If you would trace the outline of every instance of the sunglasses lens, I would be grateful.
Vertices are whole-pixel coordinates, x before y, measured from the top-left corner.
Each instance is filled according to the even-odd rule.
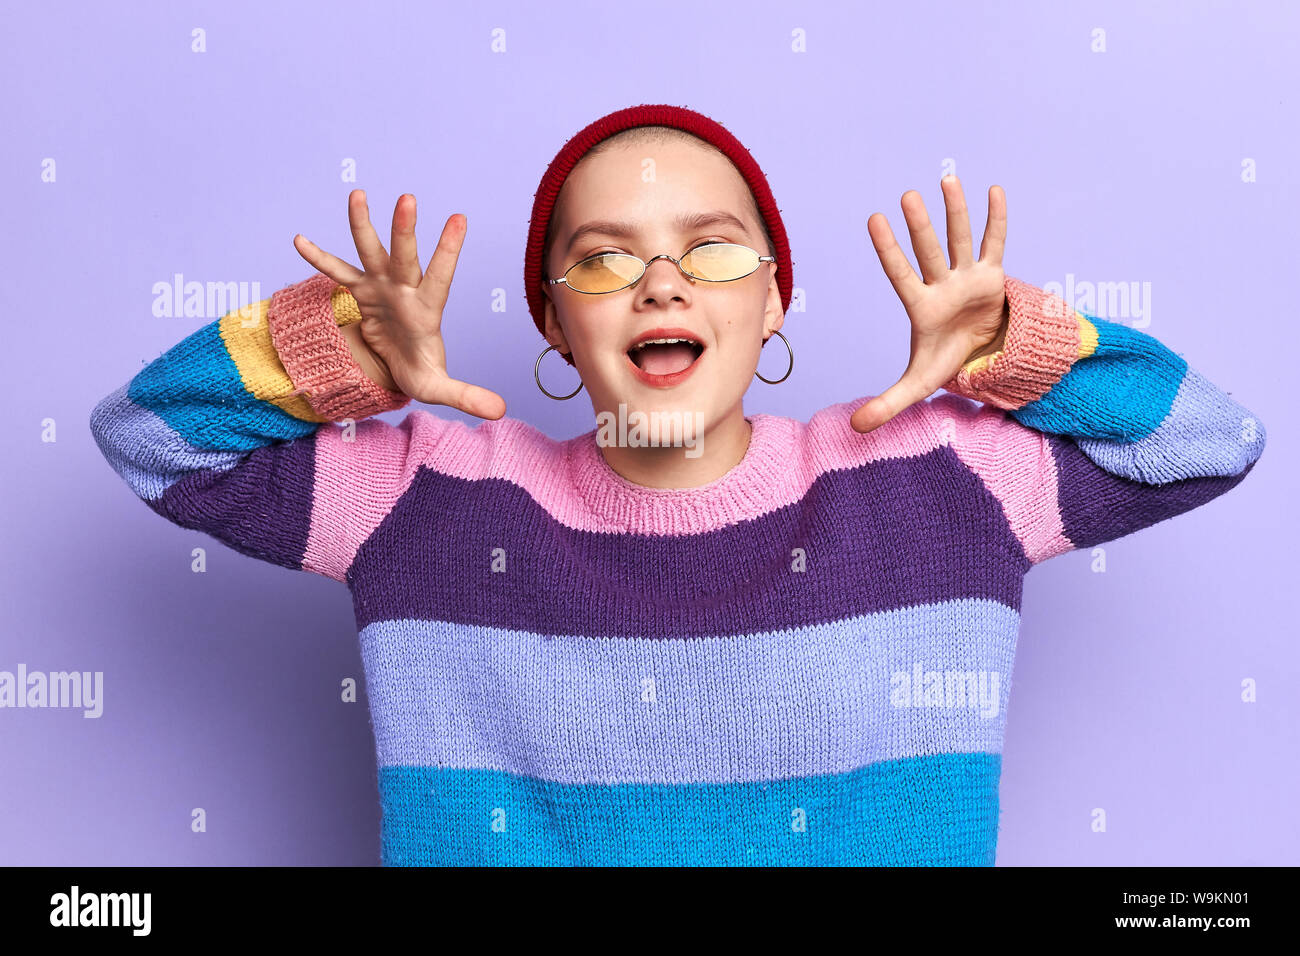
[[[735,280],[749,275],[758,268],[760,261],[758,253],[748,247],[737,244],[714,242],[695,247],[681,259],[681,268],[695,279],[718,282]],[[576,291],[593,294],[613,292],[625,288],[640,278],[643,270],[643,261],[633,256],[616,253],[606,253],[597,255],[576,264],[566,273],[567,285]]]
[[[567,284],[576,291],[587,293],[607,293],[623,288],[638,278],[642,270],[642,262],[633,256],[611,253],[594,256],[577,264],[567,273]]]
[[[692,250],[682,259],[682,267],[695,278],[711,281],[728,281],[744,277],[754,272],[759,266],[758,254],[753,250],[742,245],[727,243],[707,243]]]

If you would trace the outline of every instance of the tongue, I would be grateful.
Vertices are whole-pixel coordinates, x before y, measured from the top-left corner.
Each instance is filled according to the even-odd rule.
[[[666,375],[685,370],[696,358],[692,347],[680,343],[674,344],[648,345],[635,354],[640,368],[653,375]]]

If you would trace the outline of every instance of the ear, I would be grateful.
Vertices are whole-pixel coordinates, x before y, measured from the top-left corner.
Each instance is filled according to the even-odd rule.
[[[544,289],[546,300],[544,320],[545,339],[561,353],[566,354],[571,352],[562,328],[558,320],[556,306],[548,290]]]
[[[775,331],[782,327],[784,320],[784,312],[782,305],[781,293],[776,276],[777,271],[776,264],[771,265],[771,277],[764,312],[764,336],[765,340]]]

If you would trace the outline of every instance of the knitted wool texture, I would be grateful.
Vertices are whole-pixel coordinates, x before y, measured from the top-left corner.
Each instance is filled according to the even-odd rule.
[[[560,442],[512,418],[468,425],[413,408],[398,426],[370,416],[405,402],[364,380],[337,327],[360,316],[347,291],[319,273],[256,304],[198,329],[95,405],[90,427],[109,464],[156,513],[258,559],[343,581],[353,598],[378,760],[383,864],[993,864],[999,828],[998,782],[1025,572],[1052,556],[1106,542],[1199,506],[1234,487],[1253,467],[1266,441],[1261,422],[1148,334],[1071,310],[1060,298],[1008,277],[1010,322],[1004,351],[963,368],[948,388],[864,436],[847,423],[866,397],[823,409],[806,422],[756,413],[746,457],[726,475],[700,488],[654,489],[631,484],[607,466],[591,432]]]

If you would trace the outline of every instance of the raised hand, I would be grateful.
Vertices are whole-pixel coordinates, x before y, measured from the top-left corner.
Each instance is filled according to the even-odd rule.
[[[447,373],[444,344],[440,331],[443,312],[467,227],[466,217],[457,213],[449,217],[426,271],[421,271],[415,238],[416,200],[410,193],[399,197],[392,220],[391,235],[392,254],[386,252],[371,223],[364,191],[356,188],[347,197],[350,227],[365,272],[320,248],[300,234],[293,239],[296,250],[314,267],[347,288],[357,302],[363,319],[359,322],[361,338],[403,393],[420,402],[445,405],[484,419],[500,419],[505,413],[505,401],[499,394],[482,387],[451,378]]]
[[[950,266],[944,255],[919,193],[912,189],[902,195],[901,204],[921,272],[919,277],[896,240],[885,216],[877,212],[868,219],[868,229],[882,266],[904,306],[911,325],[910,356],[906,371],[893,386],[861,405],[849,422],[857,432],[870,432],[916,402],[922,401],[944,385],[970,360],[1001,349],[1008,317],[1002,263],[1006,232],[1006,207],[1004,190],[995,185],[989,189],[988,216],[978,261],[973,260],[971,232],[965,199],[957,177],[949,175],[940,181],[945,199]]]

